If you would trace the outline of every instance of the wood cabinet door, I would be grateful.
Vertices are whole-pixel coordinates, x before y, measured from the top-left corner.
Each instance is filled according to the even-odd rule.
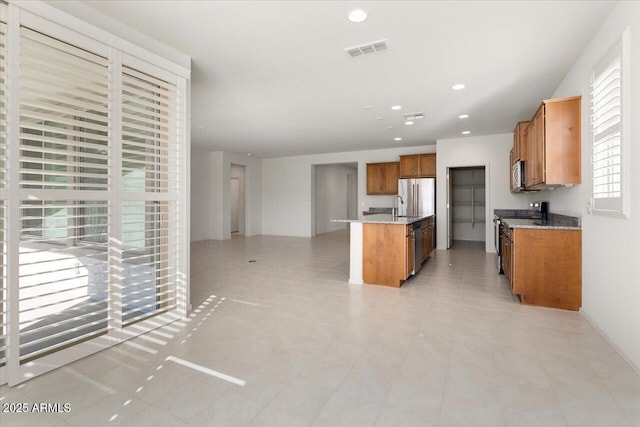
[[[526,130],[529,123],[528,121],[519,121],[514,130],[514,138],[513,153],[512,164],[519,160],[523,160],[524,153],[523,148],[525,137]]]
[[[529,188],[541,184],[544,178],[544,124],[544,104],[542,104],[536,112],[533,118],[528,125],[526,133],[527,137],[525,143],[526,148],[525,152],[526,156],[525,161],[525,187]]]
[[[424,154],[419,156],[419,177],[436,177],[436,154]]]
[[[383,194],[392,195],[398,194],[399,165],[398,161],[392,163],[388,163],[384,166],[384,170],[382,178],[383,182],[382,187]]]
[[[383,182],[382,177],[382,168],[377,165],[379,164],[366,164],[366,178],[367,194],[370,195],[376,194],[380,194],[382,189],[381,184]]]
[[[405,279],[409,277],[414,269],[415,247],[415,239],[413,233],[408,233],[406,240],[406,252],[405,250],[406,256],[405,263],[406,267],[405,272]]]
[[[399,163],[397,162],[387,162],[383,163],[367,163],[367,195],[394,195],[398,193]]]
[[[422,238],[422,242],[421,249],[422,253],[421,262],[424,262],[428,257],[430,253],[429,246],[430,242],[429,241],[429,229],[426,223],[427,222],[423,223],[423,227],[421,230]]]
[[[408,155],[404,156],[400,156],[400,177],[405,178],[414,178],[419,176],[420,160],[418,155]]]
[[[581,97],[568,98],[570,99],[550,100],[545,103],[544,132],[545,136],[544,159],[544,182],[551,185],[558,184],[581,184]]]
[[[522,178],[524,181],[525,187],[529,186],[530,180],[529,173],[529,164],[531,161],[530,151],[531,137],[531,129],[529,124],[525,129],[523,133],[523,137],[521,140],[521,158],[524,162],[524,175]]]
[[[544,105],[538,110],[535,120],[535,136],[536,138],[533,146],[535,151],[534,158],[534,180],[533,185],[544,183],[545,179],[544,173],[545,169],[545,118],[544,114],[545,110]]]

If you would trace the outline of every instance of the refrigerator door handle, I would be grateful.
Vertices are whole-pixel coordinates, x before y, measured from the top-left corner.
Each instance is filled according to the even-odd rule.
[[[416,202],[415,207],[416,205],[416,210],[415,215],[418,216],[420,215],[420,185],[418,184],[416,184],[417,189],[416,194]]]

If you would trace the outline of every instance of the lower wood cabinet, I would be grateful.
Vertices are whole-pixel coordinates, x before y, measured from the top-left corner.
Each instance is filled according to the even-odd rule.
[[[367,284],[372,284],[398,287],[412,274],[414,267],[414,258],[415,242],[413,234],[413,227],[400,224],[363,223],[363,281]]]
[[[503,267],[512,289],[513,293],[519,295],[522,304],[578,311],[581,306],[582,286],[581,263],[582,243],[580,230],[564,230],[529,228],[514,228],[510,230],[512,239],[503,239],[502,251],[503,257]]]
[[[422,235],[422,257],[421,262],[424,262],[427,258],[431,256],[433,251],[435,247],[435,217],[431,217],[426,219],[422,223],[422,227],[421,231]]]

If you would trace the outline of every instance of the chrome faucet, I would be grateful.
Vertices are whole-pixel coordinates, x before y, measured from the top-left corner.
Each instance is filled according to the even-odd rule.
[[[399,206],[400,206],[397,202],[398,198],[400,202],[400,204],[404,204],[403,198],[399,195],[395,195],[393,198],[392,216],[397,217],[399,214]]]

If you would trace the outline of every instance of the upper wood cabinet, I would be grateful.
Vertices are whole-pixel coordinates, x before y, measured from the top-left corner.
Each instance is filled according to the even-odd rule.
[[[577,184],[581,183],[581,96],[567,98],[548,100],[543,101],[524,131],[520,147],[520,158],[525,161],[525,189],[530,190],[539,190],[551,186],[560,185]]]
[[[527,157],[527,148],[528,129],[529,121],[520,121],[516,126],[514,130],[514,142],[510,157],[509,170],[510,175],[509,177],[511,192],[517,193],[523,190],[521,187],[514,187],[514,181],[512,175],[512,168],[516,162],[523,160]]]
[[[399,162],[385,162],[383,163],[369,163],[366,165],[367,169],[367,195],[393,195],[398,194]]]
[[[514,130],[514,141],[511,159],[511,166],[517,161],[522,159],[522,154],[525,137],[525,132],[528,125],[530,121],[520,121],[516,126]]]
[[[400,178],[407,178],[436,177],[436,153],[428,153],[430,154],[404,155],[400,156]]]

